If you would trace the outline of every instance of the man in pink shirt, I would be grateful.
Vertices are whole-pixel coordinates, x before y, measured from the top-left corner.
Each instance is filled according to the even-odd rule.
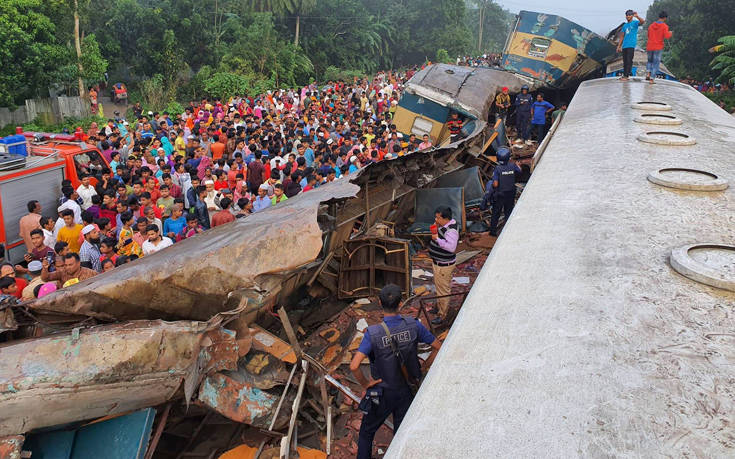
[[[30,233],[33,229],[40,229],[41,209],[40,203],[36,200],[32,200],[27,203],[27,206],[29,213],[21,218],[19,221],[19,235],[24,241],[27,251],[30,252],[34,247],[31,240]]]

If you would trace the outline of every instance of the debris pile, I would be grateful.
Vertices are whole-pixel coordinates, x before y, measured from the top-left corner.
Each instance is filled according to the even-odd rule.
[[[353,176],[315,189],[269,210],[235,222],[239,230],[216,228],[167,249],[39,299],[0,312],[0,459],[43,456],[42,451],[66,451],[69,457],[81,454],[104,456],[111,448],[136,458],[220,457],[225,459],[289,457],[291,451],[302,457],[355,457],[361,414],[356,408],[364,392],[347,368],[366,328],[383,320],[376,295],[389,282],[401,286],[405,299],[400,313],[416,317],[442,341],[496,240],[486,232],[490,211],[479,209],[494,163],[490,147],[504,129],[502,122],[489,129],[478,119],[478,128],[460,142],[372,164]],[[450,205],[462,232],[451,289],[449,318],[437,329],[431,322],[436,301],[431,262],[426,249],[436,205]],[[388,420],[375,437],[376,455],[382,456],[393,434]],[[513,152],[530,163],[532,145]]]

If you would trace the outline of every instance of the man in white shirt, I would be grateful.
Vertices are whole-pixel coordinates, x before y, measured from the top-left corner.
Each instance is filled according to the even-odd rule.
[[[92,204],[91,197],[98,194],[95,189],[90,183],[90,178],[88,174],[84,174],[81,178],[81,182],[80,186],[76,190],[79,196],[83,201],[80,207],[85,210],[89,208]]]
[[[66,200],[57,208],[59,216],[63,210],[68,209],[72,210],[74,214],[74,221],[77,225],[82,223],[81,214],[81,206],[75,201],[79,197],[77,191],[70,186],[64,186],[62,189],[62,194]],[[54,237],[57,237],[59,229],[65,225],[63,218],[60,216],[57,220],[54,227],[53,232]]]
[[[159,228],[155,224],[151,224],[146,227],[146,232],[149,239],[143,243],[142,247],[143,255],[146,256],[157,252],[165,248],[170,247],[174,243],[167,237],[162,237]]]

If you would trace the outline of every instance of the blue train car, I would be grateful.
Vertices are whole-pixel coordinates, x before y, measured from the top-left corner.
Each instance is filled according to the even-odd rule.
[[[616,48],[614,43],[577,24],[559,16],[521,10],[506,44],[502,59],[502,65],[506,70],[525,75],[555,88],[563,88],[571,86],[596,72],[601,73],[608,61],[612,60],[616,54]]]

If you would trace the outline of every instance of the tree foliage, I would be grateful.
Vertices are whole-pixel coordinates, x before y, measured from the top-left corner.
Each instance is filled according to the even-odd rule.
[[[159,109],[178,97],[195,96],[221,91],[228,84],[252,89],[301,85],[323,77],[350,78],[384,69],[416,65],[435,58],[438,49],[445,49],[451,61],[458,55],[477,51],[477,9],[467,7],[465,0],[227,0],[79,0],[83,78],[87,84],[95,84],[107,70],[112,82],[124,81]],[[74,24],[71,0],[2,0],[0,11],[0,37],[4,45],[0,53],[4,67],[0,75],[0,105],[7,105],[45,92],[49,85],[59,85],[72,94],[79,73],[74,46]],[[482,47],[491,50],[503,41],[507,28],[507,13],[491,0],[483,0],[484,12]],[[295,39],[297,23],[299,37],[297,45]]]
[[[712,69],[720,73],[717,79],[718,82],[723,83],[735,84],[735,35],[721,37],[718,41],[720,43],[711,50],[717,54],[711,63]]]
[[[0,12],[0,59],[2,66],[0,73],[0,106],[14,106],[21,103],[26,98],[37,96],[45,90],[59,66],[68,63],[68,53],[64,46],[56,42],[55,31],[56,27],[51,18],[44,14],[44,3],[40,0],[3,0]]]
[[[719,38],[732,33],[735,29],[735,9],[731,1],[713,0],[656,0],[649,8],[646,16],[647,20],[652,22],[656,20],[660,11],[666,11],[669,17],[668,24],[673,33],[664,51],[663,60],[669,69],[679,78],[708,79],[712,74],[709,65],[713,57],[708,53],[708,48],[715,44]]]

